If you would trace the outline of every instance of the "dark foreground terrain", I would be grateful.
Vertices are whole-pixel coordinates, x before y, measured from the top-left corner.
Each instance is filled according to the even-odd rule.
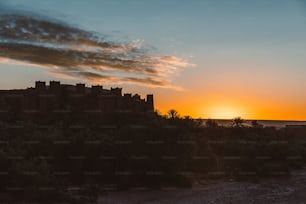
[[[291,201],[300,201],[304,199],[304,176],[293,172],[305,172],[303,168],[306,160],[306,129],[302,127],[283,128],[279,129],[264,127],[254,122],[252,127],[244,127],[239,121],[231,127],[221,127],[212,121],[205,125],[191,118],[167,117],[160,116],[154,113],[117,113],[109,115],[86,115],[82,117],[66,114],[61,117],[50,115],[37,117],[32,120],[20,118],[16,120],[14,115],[0,122],[0,202],[11,203],[29,202],[42,203],[66,202],[71,203],[230,203],[275,203]]]
[[[191,189],[169,189],[142,191],[138,190],[119,192],[114,192],[103,195],[99,197],[99,203],[104,204],[112,204],[116,203],[125,204],[135,204],[139,203],[150,204],[201,204],[205,203],[216,204],[254,204],[258,203],[269,204],[301,204],[306,203],[306,169],[301,169],[303,170],[294,171],[290,178],[282,179],[262,179],[257,182],[235,181],[231,180],[225,181],[202,181],[201,184],[197,183]]]

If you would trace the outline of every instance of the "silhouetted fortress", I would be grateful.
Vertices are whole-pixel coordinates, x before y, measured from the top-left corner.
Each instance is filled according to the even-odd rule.
[[[133,95],[128,93],[122,95],[122,89],[120,88],[103,89],[103,87],[99,85],[92,86],[91,88],[87,87],[83,84],[70,85],[62,84],[58,81],[50,81],[49,85],[48,87],[44,81],[36,81],[35,87],[18,90],[0,90],[0,111],[2,114],[12,112],[26,114],[38,112],[41,113],[84,113],[88,112],[101,113],[128,112],[140,113],[143,112],[152,112],[154,109],[153,94],[147,95],[146,100],[141,98],[138,94]]]

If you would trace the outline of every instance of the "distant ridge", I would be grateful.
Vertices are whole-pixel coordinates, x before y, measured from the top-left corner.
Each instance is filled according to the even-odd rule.
[[[285,120],[256,120],[257,122],[265,127],[273,127],[277,128],[292,127],[305,127],[306,129],[306,121]],[[228,119],[214,119],[219,125],[227,127],[232,125],[232,120]],[[245,119],[243,124],[246,126],[251,126],[252,120],[247,119],[246,121]],[[209,119],[202,119],[202,120],[205,125],[205,122]]]

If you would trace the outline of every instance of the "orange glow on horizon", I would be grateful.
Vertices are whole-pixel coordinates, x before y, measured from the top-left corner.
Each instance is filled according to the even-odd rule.
[[[268,120],[282,120],[287,121],[285,120],[300,121],[306,121],[305,112],[304,114],[296,112],[295,112],[291,114],[290,113],[278,112],[270,111],[272,112],[260,112],[259,110],[257,114],[249,114],[244,111],[242,111],[239,109],[228,107],[219,107],[221,108],[213,107],[212,108],[208,107],[203,111],[201,111],[197,112],[196,107],[192,107],[186,108],[187,107],[183,108],[174,108],[176,110],[179,112],[180,116],[190,116],[193,118],[201,118],[206,119],[204,118],[219,119],[232,119],[236,117],[240,117],[244,119]],[[167,114],[168,109],[169,110],[173,108],[156,108],[162,114]]]
[[[218,119],[231,119],[239,116],[240,117],[244,117],[245,115],[243,111],[243,110],[240,109],[235,107],[225,106],[217,106],[213,107],[208,107],[204,113],[207,117],[207,118]]]
[[[287,120],[306,121],[306,109],[302,109],[298,106],[294,107],[289,104],[283,103],[274,104],[272,100],[270,104],[266,104],[260,100],[256,101],[250,102],[246,100],[245,103],[241,102],[224,100],[219,99],[214,102],[209,100],[196,102],[188,100],[187,101],[181,100],[177,100],[175,104],[172,100],[166,101],[157,101],[156,105],[156,109],[162,114],[167,114],[167,110],[173,109],[177,110],[181,116],[190,116],[194,118],[200,118],[223,119],[232,119],[236,117],[240,117],[244,119],[269,120]],[[224,101],[221,104],[220,101]]]

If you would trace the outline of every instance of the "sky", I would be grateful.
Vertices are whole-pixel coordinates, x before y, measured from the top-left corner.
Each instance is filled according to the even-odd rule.
[[[306,120],[306,0],[186,0],[93,0],[89,1],[77,0],[52,0],[47,1],[35,0],[0,0],[0,89],[24,88],[32,86],[36,80],[59,80],[63,83],[73,84],[84,81],[88,86],[101,83],[106,88],[119,86],[127,93],[140,93],[144,98],[146,94],[154,94],[155,108],[164,115],[169,109],[175,109],[183,116],[189,115],[196,118],[233,118],[238,116],[248,119]]]

